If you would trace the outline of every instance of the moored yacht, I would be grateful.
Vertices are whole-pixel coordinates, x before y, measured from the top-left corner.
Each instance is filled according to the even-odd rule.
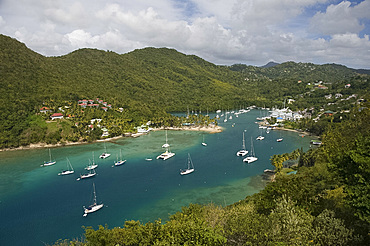
[[[105,151],[99,156],[99,158],[104,159],[108,158],[111,154],[107,153],[106,145],[104,141],[104,147]]]
[[[79,178],[77,178],[77,181],[79,181],[79,180],[88,178],[92,177],[96,175],[95,169],[91,169],[93,170],[90,170],[90,172],[86,174],[81,174]]]
[[[85,217],[90,213],[94,212],[102,208],[104,205],[103,203],[99,204],[97,204],[96,193],[95,189],[95,185],[93,182],[93,194],[94,198],[93,199],[93,203],[86,208],[87,207],[83,206],[84,210],[84,214],[83,217]]]
[[[251,151],[250,156],[249,156],[244,159],[243,158],[243,162],[251,163],[258,160],[258,159],[259,158],[255,157],[255,153],[254,150],[252,136],[251,139]]]
[[[175,154],[176,153],[172,153],[170,150],[170,146],[167,142],[167,130],[166,132],[166,143],[161,147],[163,147],[167,150],[165,152],[156,157],[156,159],[161,159],[166,160],[174,156]]]
[[[176,154],[171,152],[167,150],[166,151],[158,156],[157,157],[156,159],[161,159],[166,160],[174,156]]]
[[[189,153],[188,152],[187,168],[184,170],[180,170],[180,174],[183,175],[184,175],[194,172],[195,168],[194,170],[194,166]]]
[[[67,169],[62,171],[63,172],[58,173],[58,175],[64,175],[73,174],[74,172],[73,168],[68,158],[67,159]]]
[[[242,149],[237,152],[236,155],[239,156],[246,156],[244,155],[248,154],[248,152],[245,148],[245,143],[244,130],[243,132],[243,136],[242,145]]]
[[[115,166],[119,166],[124,164],[126,161],[127,160],[123,160],[122,157],[122,150],[120,150],[120,159],[119,161],[117,156],[117,162],[114,163]]]

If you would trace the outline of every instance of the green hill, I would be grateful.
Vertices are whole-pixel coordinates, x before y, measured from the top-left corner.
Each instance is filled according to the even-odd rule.
[[[75,110],[68,110],[69,114],[84,118],[76,105],[79,99],[91,99],[100,98],[110,103],[113,108],[108,118],[124,118],[126,123],[133,126],[154,118],[163,116],[172,111],[201,110],[231,109],[246,105],[281,105],[285,98],[293,97],[308,91],[306,83],[321,80],[336,84],[342,88],[343,83],[355,81],[360,75],[353,70],[339,65],[319,65],[289,62],[266,68],[261,68],[243,65],[225,66],[217,66],[193,55],[186,55],[168,48],[145,48],[121,55],[113,52],[94,49],[81,49],[60,57],[46,57],[34,52],[18,41],[0,34],[0,100],[2,107],[0,114],[2,120],[0,124],[0,148],[15,147],[29,142],[29,136],[40,127],[39,120],[32,118],[44,105],[57,112],[59,108],[67,105]],[[91,117],[102,117],[101,112],[92,111]],[[125,109],[121,115],[115,114],[118,108]],[[20,138],[22,134],[28,139],[22,142]],[[304,80],[305,83],[298,84],[296,80]],[[31,132],[26,131],[35,126]],[[363,83],[359,88],[364,88]]]

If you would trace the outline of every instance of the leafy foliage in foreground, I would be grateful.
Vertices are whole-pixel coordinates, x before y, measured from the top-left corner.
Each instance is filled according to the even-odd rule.
[[[123,228],[116,227],[111,229],[101,226],[96,230],[90,227],[85,228],[85,241],[63,241],[55,245],[236,245],[365,245],[369,240],[370,221],[369,204],[370,178],[369,174],[370,166],[369,142],[370,138],[370,110],[366,109],[353,112],[353,119],[345,122],[331,124],[323,139],[323,145],[306,153],[300,153],[299,167],[296,175],[278,175],[275,182],[271,182],[262,191],[234,204],[225,207],[217,206],[213,204],[205,205],[191,204],[170,217],[169,221],[163,224],[160,220],[143,224],[137,221],[125,221]],[[290,157],[299,155],[293,152]]]

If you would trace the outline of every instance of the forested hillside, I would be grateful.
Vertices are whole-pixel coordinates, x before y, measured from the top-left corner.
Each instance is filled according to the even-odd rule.
[[[290,107],[302,110],[313,102],[321,102],[323,92],[310,94],[309,98],[303,95],[311,90],[307,83],[321,81],[329,84],[329,89],[341,93],[346,83],[351,83],[352,87],[343,93],[359,93],[366,94],[368,89],[368,75],[361,75],[343,66],[337,65],[319,65],[288,62],[267,68],[239,65],[229,67],[215,65],[195,56],[182,54],[173,49],[161,48],[146,48],[121,55],[113,52],[93,49],[81,49],[60,57],[45,57],[32,51],[16,40],[0,34],[0,100],[2,107],[0,129],[0,148],[9,148],[39,142],[77,141],[86,138],[86,129],[82,129],[92,117],[105,118],[105,125],[112,125],[110,130],[116,135],[124,133],[149,120],[164,121],[159,117],[166,117],[170,111],[201,110],[232,109],[252,105],[271,107],[275,105],[281,106],[286,98],[295,98],[298,102]],[[86,109],[83,113],[77,105],[79,99],[97,99],[102,99],[112,105],[112,109],[105,113],[100,110]],[[64,125],[52,126],[41,122],[50,119],[50,115],[57,112],[71,115],[73,119],[63,122]],[[50,108],[49,114],[39,114],[42,107]]]

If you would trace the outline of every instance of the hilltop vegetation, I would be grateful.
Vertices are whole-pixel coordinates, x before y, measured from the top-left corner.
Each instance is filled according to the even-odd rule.
[[[323,91],[312,92],[307,83],[321,81],[328,84],[329,90],[346,94],[357,93],[362,96],[368,94],[368,75],[360,75],[353,70],[339,65],[319,65],[289,62],[267,68],[239,65],[229,67],[215,65],[195,56],[182,54],[173,49],[161,48],[147,48],[120,55],[114,52],[91,49],[81,49],[60,57],[45,57],[30,50],[23,44],[14,39],[0,34],[0,70],[2,75],[0,79],[0,103],[2,104],[0,130],[0,148],[10,148],[40,142],[50,143],[72,141],[90,141],[100,137],[100,131],[90,131],[88,127],[91,118],[102,118],[104,125],[114,136],[133,131],[135,127],[150,121],[172,125],[173,119],[168,112],[192,110],[200,111],[238,108],[251,105],[281,106],[286,98],[294,98],[297,102],[289,107],[300,111],[312,105],[317,111],[325,102]],[[100,98],[112,104],[112,109],[105,113],[98,109],[81,110],[76,103],[80,99],[95,99]],[[50,120],[50,115],[57,112],[73,117],[58,123],[45,124],[40,121]],[[45,114],[40,114],[41,107],[48,107],[52,111]],[[346,83],[351,83],[352,87],[348,90],[343,89]]]

